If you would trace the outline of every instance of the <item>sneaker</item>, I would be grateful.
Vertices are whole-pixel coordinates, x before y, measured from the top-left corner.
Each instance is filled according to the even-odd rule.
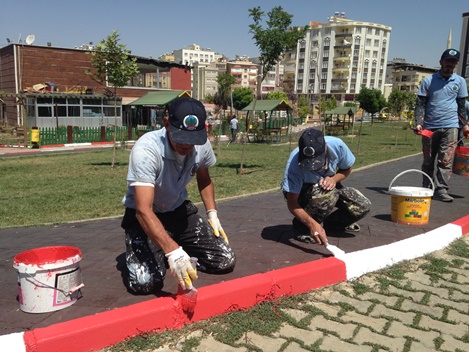
[[[358,232],[360,231],[360,227],[357,223],[353,223],[345,227],[345,231]]]
[[[296,240],[301,242],[308,243],[315,243],[314,239],[309,235],[297,235],[296,238]]]
[[[454,199],[448,193],[444,192],[438,192],[433,195],[432,199],[441,201],[446,202],[452,202]]]

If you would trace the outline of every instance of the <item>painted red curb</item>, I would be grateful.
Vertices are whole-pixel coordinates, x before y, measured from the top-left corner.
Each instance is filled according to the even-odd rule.
[[[451,223],[460,226],[462,230],[462,235],[464,236],[469,235],[469,215],[466,215],[466,216],[459,219]]]
[[[24,340],[27,352],[84,351],[95,350],[115,344],[133,336],[147,332],[159,332],[169,329],[178,329],[186,324],[210,318],[227,312],[249,308],[261,302],[289,295],[299,294],[325,285],[329,285],[346,280],[345,264],[340,260],[331,257],[265,273],[253,275],[205,287],[201,287],[198,291],[198,299],[193,315],[189,316],[183,312],[175,297],[163,297],[62,323],[52,325],[48,327],[35,329],[24,333]]]
[[[329,257],[285,268],[233,280],[209,286],[199,288],[198,298],[193,315],[189,316],[184,313],[175,296],[156,298],[148,301],[69,321],[52,325],[45,328],[38,328],[22,334],[26,352],[92,351],[107,347],[123,341],[128,338],[147,332],[159,332],[170,329],[178,329],[189,323],[207,319],[218,315],[237,310],[247,309],[261,302],[278,298],[284,296],[294,295],[341,282],[347,280],[346,269],[346,263],[333,257]],[[450,223],[460,227],[463,236],[469,235],[469,215]]]

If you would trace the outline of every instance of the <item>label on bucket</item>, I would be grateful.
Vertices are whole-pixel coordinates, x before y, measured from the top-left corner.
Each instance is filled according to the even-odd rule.
[[[54,306],[59,306],[63,304],[66,304],[78,298],[81,291],[79,290],[71,292],[74,288],[81,284],[81,272],[79,268],[68,272],[67,272],[56,275],[55,291],[53,303]]]
[[[425,197],[421,198],[417,197],[407,197],[392,195],[391,200],[391,220],[398,223],[410,225],[423,225],[428,223],[430,211],[431,197]]]

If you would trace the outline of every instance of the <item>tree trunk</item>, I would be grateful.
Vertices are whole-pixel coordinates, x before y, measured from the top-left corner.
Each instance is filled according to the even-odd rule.
[[[117,134],[117,90],[118,89],[114,88],[114,112],[115,116],[114,131],[114,136],[113,151],[111,168],[113,169],[115,164],[116,154]]]

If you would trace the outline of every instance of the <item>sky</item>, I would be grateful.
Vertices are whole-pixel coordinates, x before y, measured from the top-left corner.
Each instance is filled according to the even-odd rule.
[[[161,55],[195,44],[226,56],[230,59],[240,56],[256,57],[260,54],[248,29],[253,20],[249,16],[249,9],[259,7],[267,14],[273,7],[281,6],[284,11],[292,15],[292,26],[307,26],[310,21],[326,22],[336,12],[344,12],[347,18],[360,21],[377,23],[392,27],[388,60],[403,58],[408,62],[438,68],[440,55],[447,47],[448,38],[451,31],[452,47],[459,50],[462,26],[462,14],[469,11],[469,0],[326,0],[286,0],[282,1],[266,0],[203,0],[195,1],[181,0],[177,1],[137,0],[128,1],[118,0],[82,0],[78,2],[50,0],[45,1],[9,0],[3,3],[0,12],[0,47],[7,45],[7,37],[14,43],[24,42],[28,35],[33,34],[35,38],[34,45],[45,46],[49,42],[55,47],[73,48],[90,42],[97,43],[111,34],[113,30],[118,30],[120,41],[133,55],[157,58]]]

